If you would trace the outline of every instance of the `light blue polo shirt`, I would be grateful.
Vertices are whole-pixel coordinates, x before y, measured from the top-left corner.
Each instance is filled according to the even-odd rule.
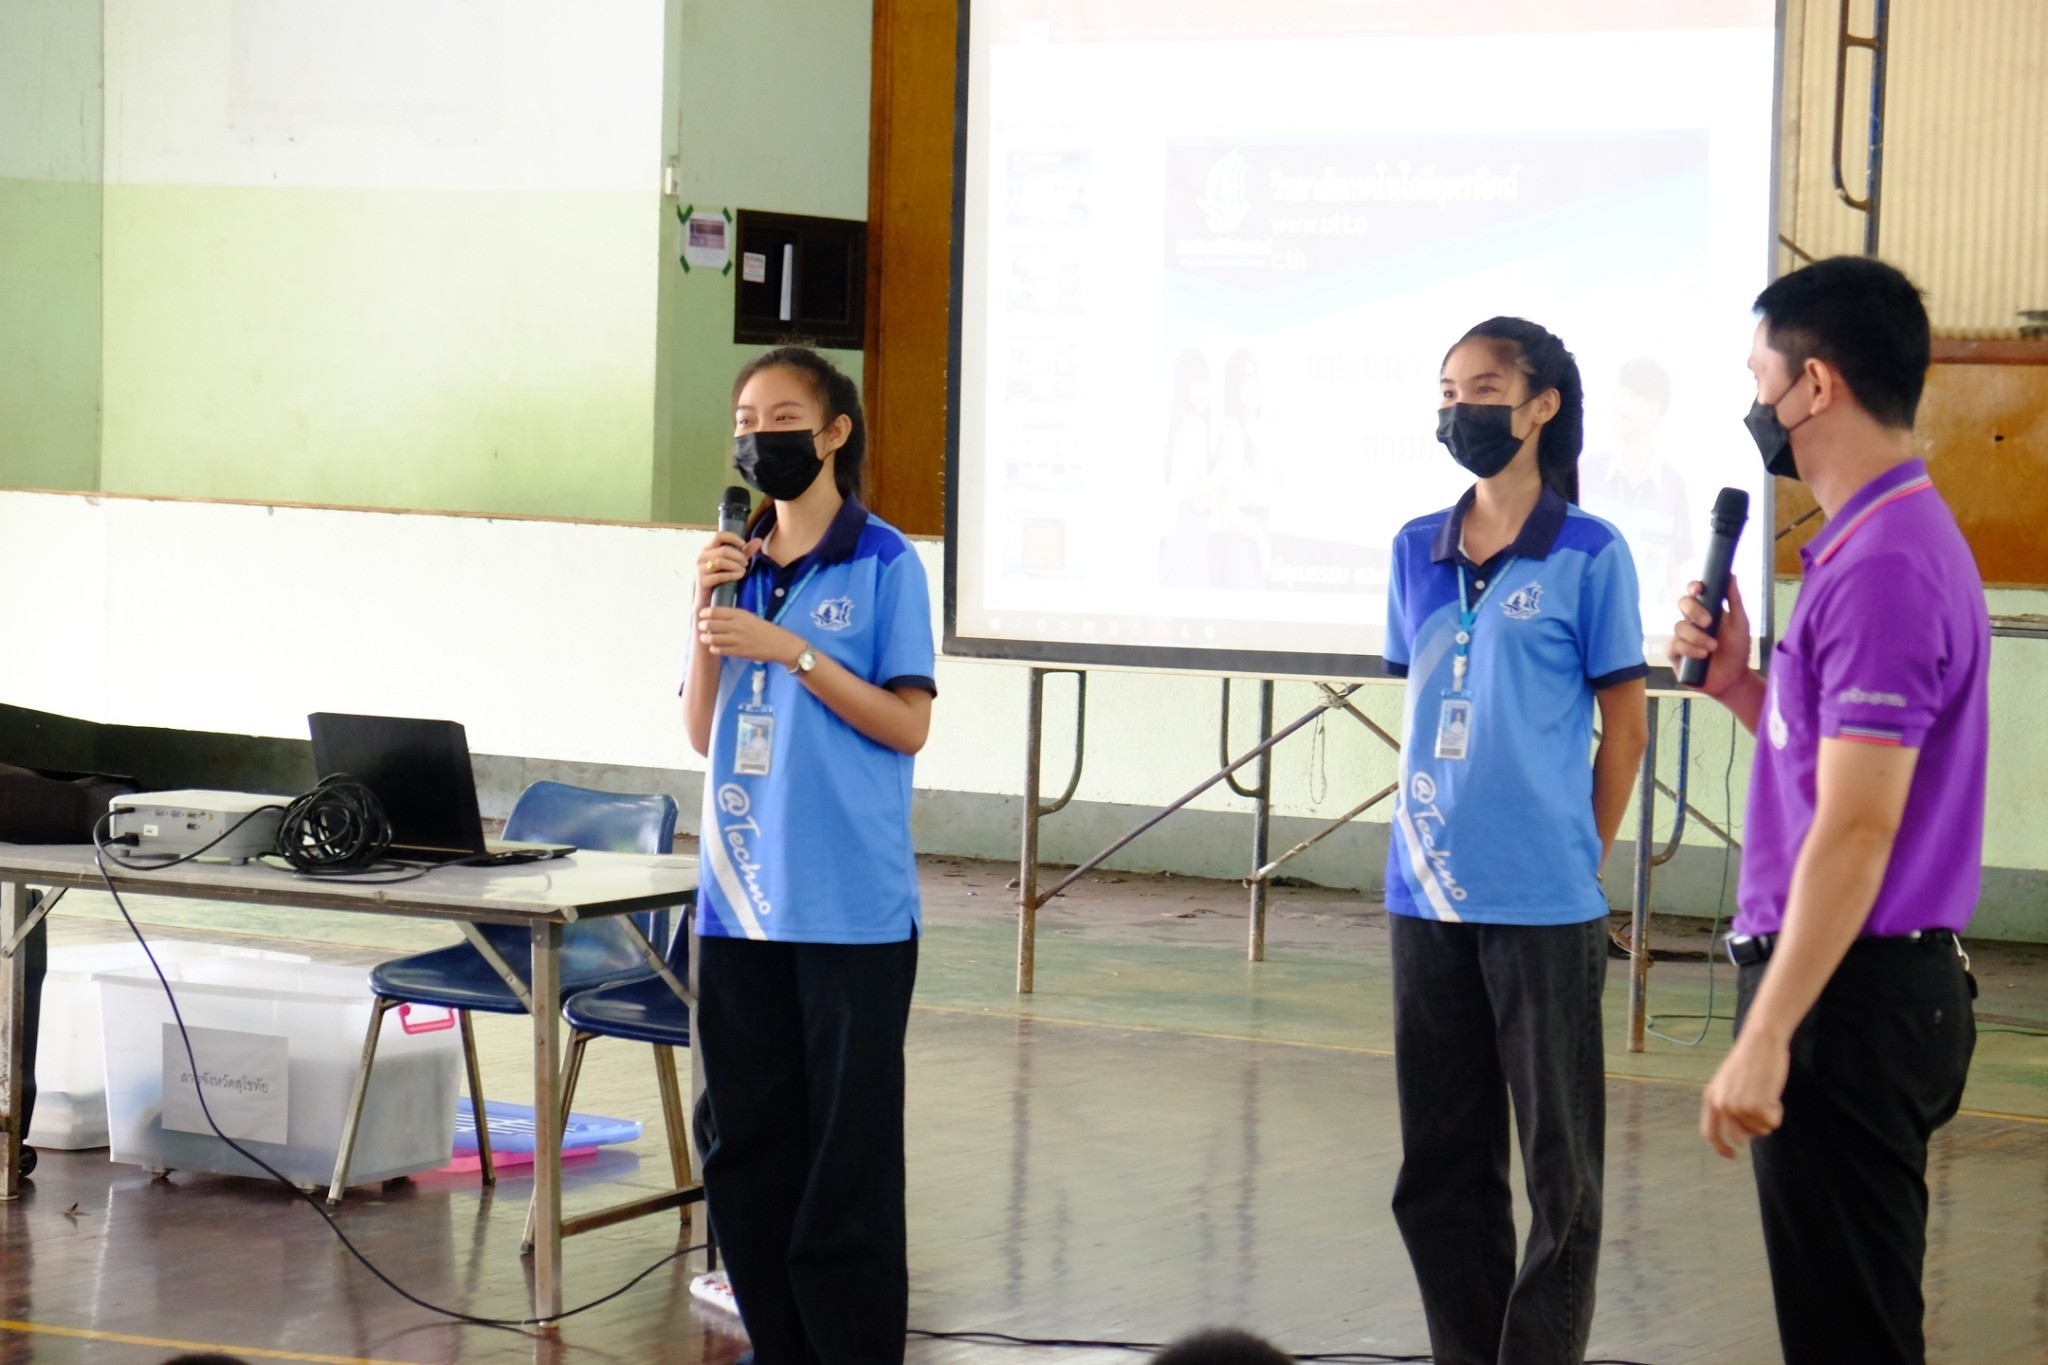
[[[1393,544],[1385,657],[1388,672],[1407,678],[1402,761],[1386,877],[1386,908],[1396,913],[1437,920],[1530,925],[1577,924],[1609,913],[1598,879],[1600,847],[1592,809],[1592,722],[1595,692],[1646,675],[1636,572],[1626,543],[1614,527],[1545,490],[1514,544],[1483,566],[1470,563],[1459,549],[1462,522],[1475,497],[1470,489],[1455,507],[1408,522]],[[1454,639],[1460,624],[1459,565],[1464,567],[1479,617],[1472,630],[1466,691],[1471,703],[1468,756],[1460,761],[1435,757],[1442,701],[1452,686]]]
[[[780,664],[727,659],[721,665],[700,840],[703,873],[698,918],[701,935],[785,942],[853,944],[900,942],[920,933],[920,899],[910,831],[913,758],[859,735]],[[848,499],[813,552],[784,567],[757,553],[741,586],[739,605],[768,615],[862,679],[883,687],[916,687],[936,694],[929,594],[923,567],[907,538]],[[759,762],[737,756],[741,716],[774,718],[767,773],[738,772]],[[773,522],[765,519],[753,533],[765,537]],[[758,747],[760,727],[748,727]]]

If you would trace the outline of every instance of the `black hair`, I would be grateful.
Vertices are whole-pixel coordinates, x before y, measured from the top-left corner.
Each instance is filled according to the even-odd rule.
[[[851,429],[846,440],[835,452],[834,481],[843,499],[860,501],[866,453],[866,429],[859,386],[827,358],[807,345],[789,344],[767,351],[743,366],[733,382],[731,402],[735,407],[746,384],[756,375],[771,368],[788,368],[800,375],[824,410],[827,425],[841,416],[848,417]],[[749,534],[772,503],[765,499],[749,523]]]
[[[1543,484],[1568,502],[1578,503],[1578,462],[1583,446],[1584,418],[1583,386],[1577,362],[1558,337],[1532,321],[1499,315],[1472,327],[1451,349],[1477,339],[1495,344],[1527,376],[1531,398],[1553,388],[1559,393],[1559,411],[1543,428],[1538,443],[1538,465]]]
[[[1262,1338],[1244,1330],[1229,1328],[1210,1328],[1183,1336],[1169,1343],[1152,1358],[1151,1365],[1294,1365],[1293,1358]]]
[[[1764,319],[1769,347],[1783,355],[1795,374],[1811,359],[1819,359],[1837,371],[1861,408],[1886,427],[1911,429],[1931,358],[1930,323],[1918,288],[1895,267],[1871,257],[1839,256],[1818,261],[1773,281],[1755,300],[1754,311]]]

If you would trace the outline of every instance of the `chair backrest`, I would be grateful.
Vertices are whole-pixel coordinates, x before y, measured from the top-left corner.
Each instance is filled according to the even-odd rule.
[[[678,817],[678,804],[669,794],[624,794],[579,787],[552,781],[539,781],[528,786],[520,795],[506,823],[502,837],[512,841],[567,844],[590,851],[671,854]]]
[[[670,795],[617,793],[540,780],[523,790],[506,822],[503,837],[512,841],[565,844],[589,851],[664,854],[672,853],[679,805]],[[616,922],[601,919],[570,924],[564,932],[562,970],[566,977],[585,977],[602,973],[629,975],[645,970],[647,965]],[[664,948],[669,918],[664,910],[633,916],[656,949]]]

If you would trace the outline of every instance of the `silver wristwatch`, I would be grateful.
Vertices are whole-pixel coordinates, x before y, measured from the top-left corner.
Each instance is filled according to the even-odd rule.
[[[810,673],[816,665],[817,657],[813,649],[807,645],[796,658],[793,663],[786,666],[789,673],[796,676],[802,676]]]

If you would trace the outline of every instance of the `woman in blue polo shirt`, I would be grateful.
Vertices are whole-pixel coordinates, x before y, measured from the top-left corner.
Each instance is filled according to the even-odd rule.
[[[683,699],[691,744],[708,759],[701,843],[698,1040],[715,1136],[703,1160],[707,1196],[757,1365],[841,1365],[902,1360],[907,1312],[904,1182],[904,1037],[915,972],[921,913],[910,831],[912,756],[925,744],[936,687],[928,589],[918,557],[904,535],[866,513],[857,498],[866,440],[857,386],[827,360],[805,347],[782,347],[747,364],[734,383],[734,465],[767,499],[747,538],[721,534],[699,557],[695,645]],[[711,606],[714,588],[737,582],[737,606]]]
[[[1584,403],[1576,362],[1556,336],[1526,320],[1496,317],[1470,330],[1444,359],[1437,437],[1477,480],[1454,507],[1409,522],[1392,547],[1386,659],[1389,672],[1407,678],[1402,767],[1386,880],[1393,967],[1397,1085],[1404,1154],[1392,1205],[1420,1285],[1435,1360],[1462,1365],[1582,1361],[1591,1321],[1601,1226],[1604,1090],[1601,1008],[1608,910],[1598,876],[1621,819],[1648,734],[1636,572],[1620,534],[1575,506]],[[1518,1270],[1509,1181],[1509,1103],[1513,1103],[1533,1221]],[[1597,705],[1603,735],[1595,752],[1591,722]]]

